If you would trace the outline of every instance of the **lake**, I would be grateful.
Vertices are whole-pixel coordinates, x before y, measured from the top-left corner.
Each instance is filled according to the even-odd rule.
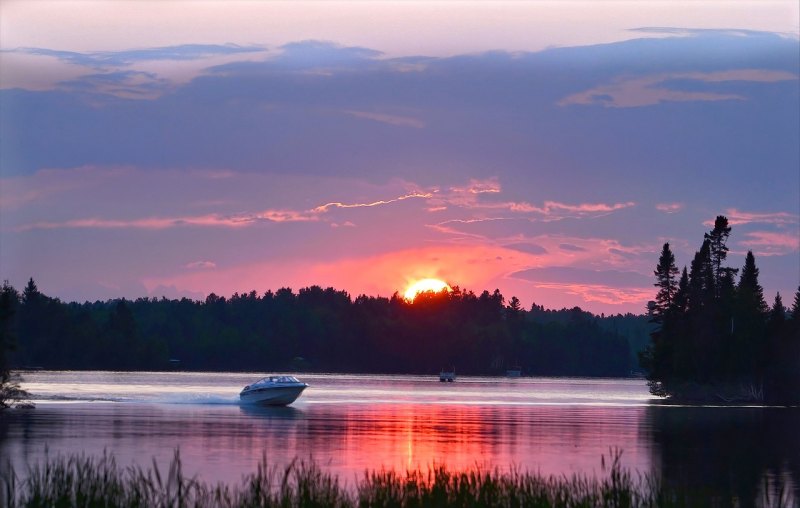
[[[800,472],[800,408],[760,407],[665,406],[649,394],[644,379],[516,378],[459,377],[455,383],[440,383],[436,376],[296,374],[310,386],[293,405],[279,409],[239,405],[238,391],[264,374],[230,373],[67,372],[39,371],[24,373],[24,387],[32,394],[36,409],[7,411],[0,416],[0,459],[9,459],[19,472],[50,454],[81,452],[96,454],[112,451],[120,464],[150,465],[153,459],[165,466],[179,447],[185,472],[208,481],[238,482],[243,474],[252,472],[262,458],[279,467],[297,457],[312,458],[349,483],[369,468],[422,468],[435,463],[458,469],[478,465],[521,468],[550,474],[601,473],[601,457],[614,448],[623,449],[622,464],[638,471],[654,471],[666,481],[687,488],[738,494],[743,500],[758,496],[765,485],[779,484],[795,492]]]

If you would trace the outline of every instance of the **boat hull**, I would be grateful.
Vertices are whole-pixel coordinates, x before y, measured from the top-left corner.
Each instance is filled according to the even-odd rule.
[[[251,404],[277,406],[284,406],[293,403],[301,394],[307,386],[293,386],[289,387],[271,387],[257,388],[240,394],[240,400],[242,403]]]

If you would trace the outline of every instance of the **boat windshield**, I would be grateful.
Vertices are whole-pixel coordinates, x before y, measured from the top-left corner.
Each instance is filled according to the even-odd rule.
[[[283,375],[281,376],[272,376],[265,378],[261,379],[258,383],[298,383],[300,382],[296,377],[292,376]]]

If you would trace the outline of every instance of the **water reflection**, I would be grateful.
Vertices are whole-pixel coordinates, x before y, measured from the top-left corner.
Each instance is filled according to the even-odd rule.
[[[261,418],[266,420],[281,419],[296,419],[304,417],[304,411],[290,406],[263,406],[252,404],[242,404],[239,407],[242,414],[250,417]]]
[[[767,495],[772,501],[778,496],[791,497],[791,504],[800,499],[797,488],[800,484],[800,440],[797,433],[800,428],[800,408],[694,407],[673,407],[653,406],[646,409],[653,446],[653,463],[659,470],[664,483],[685,492],[705,497],[712,494],[724,505],[734,504],[751,505],[764,501]]]
[[[691,492],[714,492],[727,506],[735,496],[743,506],[764,495],[764,479],[775,485],[797,486],[800,461],[800,409],[664,407],[652,404],[642,380],[522,379],[511,382],[490,378],[459,378],[459,382],[443,385],[434,378],[403,376],[307,376],[311,386],[292,407],[239,406],[237,394],[255,375],[227,373],[77,373],[37,372],[29,377],[40,404],[35,410],[4,412],[0,417],[0,460],[8,458],[20,470],[44,457],[45,453],[114,453],[120,464],[167,464],[179,447],[186,473],[210,481],[238,482],[243,474],[253,472],[263,458],[279,468],[297,458],[311,457],[344,480],[351,482],[367,468],[389,467],[401,470],[443,463],[456,470],[484,463],[505,468],[512,465],[546,474],[599,473],[600,457],[614,447],[624,450],[623,466],[642,471],[658,470],[667,484]],[[120,402],[97,402],[106,397]]]
[[[590,473],[599,469],[600,458],[612,445],[625,450],[625,464],[638,469],[649,469],[649,444],[640,439],[637,424],[643,417],[643,407],[488,406],[405,403],[369,404],[308,404],[285,408],[209,405],[205,406],[104,403],[83,405],[48,404],[29,412],[12,412],[4,421],[5,435],[0,443],[0,453],[20,465],[42,459],[46,445],[53,452],[97,454],[108,448],[124,463],[149,464],[153,456],[161,462],[170,460],[172,450],[179,446],[187,472],[215,480],[238,481],[242,474],[253,471],[264,456],[272,465],[283,466],[296,457],[312,457],[343,478],[354,478],[368,468],[387,467],[401,470],[443,463],[457,469],[486,464],[504,468],[515,465],[531,470],[557,474],[581,471]]]

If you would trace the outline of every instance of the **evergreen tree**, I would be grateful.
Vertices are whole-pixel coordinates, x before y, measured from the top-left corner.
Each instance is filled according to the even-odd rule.
[[[687,300],[688,311],[696,315],[710,305],[710,301],[713,294],[713,287],[714,281],[712,263],[710,255],[710,242],[706,239],[702,245],[700,250],[696,252],[690,266],[689,278],[688,283]]]
[[[656,279],[655,286],[659,288],[656,297],[653,315],[654,321],[659,322],[663,322],[665,316],[669,311],[673,305],[678,286],[677,277],[679,273],[678,269],[675,264],[675,258],[670,249],[669,243],[665,243],[656,268],[654,272]]]
[[[35,305],[39,303],[41,299],[41,295],[35,282],[31,276],[23,292],[22,297],[22,302],[27,305]]]
[[[792,319],[796,321],[800,320],[800,286],[798,286],[798,290],[795,294],[793,305],[791,311],[791,315]]]
[[[763,289],[758,281],[759,270],[756,266],[754,256],[752,251],[748,251],[737,289],[737,297],[743,305],[745,310],[766,314],[769,309],[763,295]]]
[[[710,258],[714,279],[715,296],[719,297],[719,290],[723,276],[723,271],[722,262],[726,259],[728,250],[726,243],[731,231],[728,220],[725,216],[719,215],[715,219],[714,227],[712,231],[704,235],[705,240],[709,242]]]
[[[779,292],[777,292],[775,297],[773,305],[770,311],[769,319],[770,323],[780,326],[785,322],[786,310],[782,303],[782,299]]]
[[[688,302],[689,279],[686,266],[684,266],[674,299],[676,312],[676,317],[682,318],[686,311]]]
[[[767,360],[766,355],[766,324],[769,308],[763,296],[763,290],[758,280],[759,271],[756,265],[752,251],[748,251],[736,293],[735,313],[732,325],[733,341],[729,366],[729,374],[732,379],[746,380],[757,383],[763,374],[764,367]]]

